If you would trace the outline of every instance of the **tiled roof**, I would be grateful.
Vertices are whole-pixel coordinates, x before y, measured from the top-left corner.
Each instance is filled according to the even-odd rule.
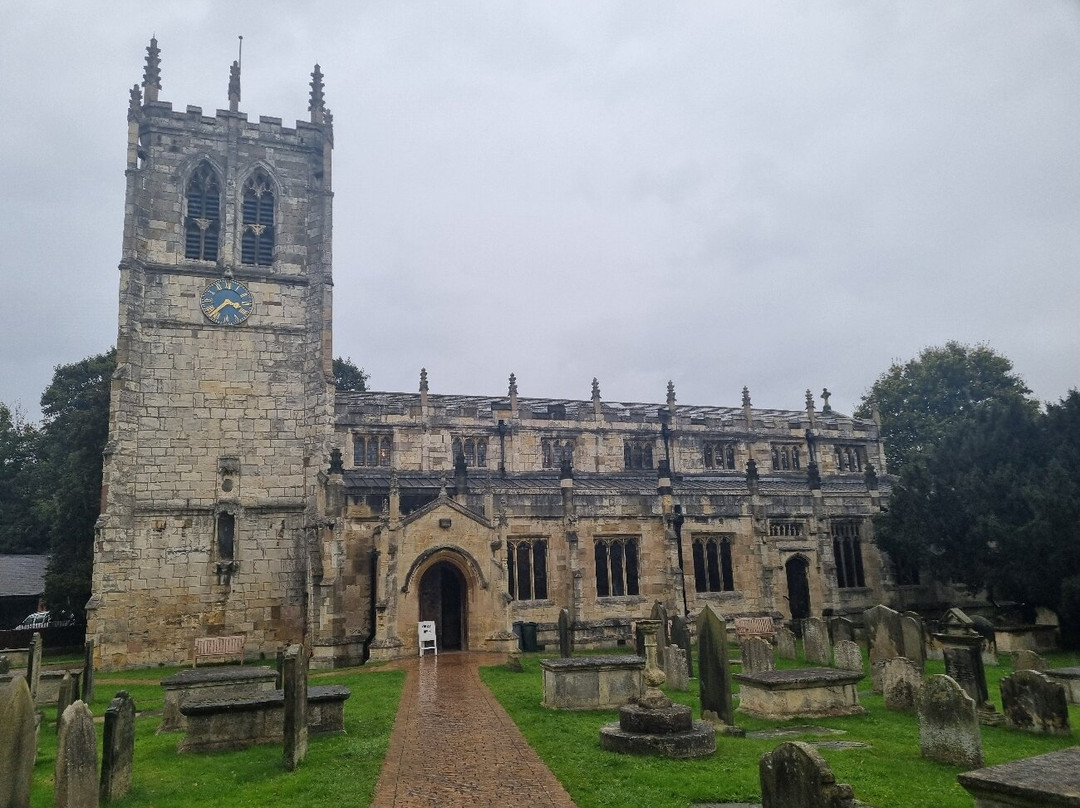
[[[0,597],[34,596],[39,595],[44,591],[44,578],[49,557],[45,555],[0,555]]]

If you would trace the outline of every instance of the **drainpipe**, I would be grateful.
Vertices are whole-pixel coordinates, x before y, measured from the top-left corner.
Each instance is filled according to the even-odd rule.
[[[373,548],[369,552],[369,571],[370,589],[368,609],[369,615],[369,633],[363,645],[361,663],[366,663],[370,656],[370,645],[376,634],[376,600],[378,573],[378,561],[380,553],[377,549]]]

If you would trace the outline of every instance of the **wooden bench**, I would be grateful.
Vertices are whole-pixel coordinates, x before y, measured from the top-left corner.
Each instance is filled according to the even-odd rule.
[[[238,657],[242,665],[246,638],[244,634],[219,637],[203,637],[195,639],[195,647],[193,663],[193,667],[197,667],[197,662],[200,657],[206,658],[225,659],[232,657]]]
[[[776,629],[772,617],[734,617],[734,628],[738,639],[742,640],[752,637],[760,637],[772,641],[776,633]]]

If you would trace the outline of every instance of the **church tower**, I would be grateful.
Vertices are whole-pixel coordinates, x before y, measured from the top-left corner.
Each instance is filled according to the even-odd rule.
[[[333,432],[331,194],[332,117],[324,102],[321,70],[316,64],[310,83],[309,119],[289,128],[271,116],[252,121],[240,110],[240,64],[234,61],[229,82],[229,108],[210,116],[190,105],[182,113],[160,99],[160,51],[151,39],[142,84],[131,89],[116,370],[111,389],[110,437],[105,454],[102,513],[96,535],[92,600],[88,605],[88,637],[97,641],[97,664],[103,669],[190,661],[196,638],[243,635],[247,654],[272,653],[283,643],[310,640],[318,608],[312,602],[311,558],[326,520],[325,495]]]

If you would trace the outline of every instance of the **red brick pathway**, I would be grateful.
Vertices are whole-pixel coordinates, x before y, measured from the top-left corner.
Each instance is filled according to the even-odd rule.
[[[568,794],[543,763],[479,677],[478,665],[500,663],[502,656],[449,652],[438,657],[428,655],[408,665],[406,681],[372,808],[417,808],[424,806],[483,808],[519,808],[524,805],[575,808]]]

